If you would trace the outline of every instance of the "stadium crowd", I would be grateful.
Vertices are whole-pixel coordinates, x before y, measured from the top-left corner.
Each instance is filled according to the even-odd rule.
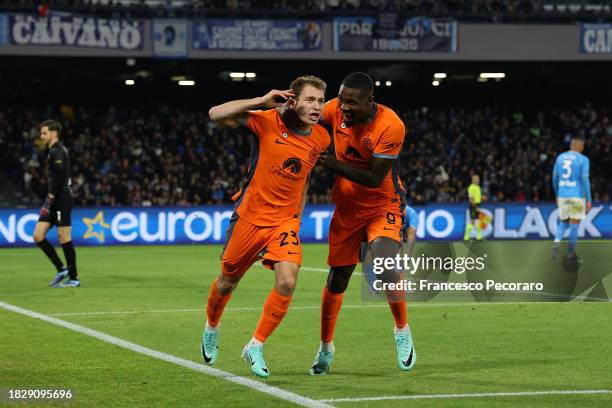
[[[73,188],[76,205],[131,205],[135,206],[217,204],[228,203],[244,181],[249,162],[250,146],[248,131],[220,127],[208,120],[206,113],[166,107],[151,112],[122,108],[97,109],[62,106],[38,110],[10,107],[0,110],[0,174],[22,191],[23,205],[38,205],[46,193],[46,154],[38,138],[38,122],[49,117],[57,118],[64,126],[61,139],[71,152]],[[490,201],[530,201],[553,200],[554,194],[551,184],[551,172],[556,155],[566,149],[572,136],[583,136],[587,140],[585,153],[591,158],[591,180],[594,200],[610,200],[612,193],[612,110],[586,107],[579,109],[556,110],[528,117],[518,112],[507,114],[493,108],[436,110],[425,108],[399,110],[407,126],[407,136],[401,158],[401,177],[408,193],[409,204],[466,201],[466,189],[473,171],[481,175],[483,191]],[[314,170],[309,192],[309,202],[328,203],[333,176],[319,165]]]
[[[553,18],[573,17],[607,19],[611,17],[611,6],[606,0],[424,0],[188,0],[20,0],[0,0],[0,8],[10,11],[37,11],[44,16],[51,11],[66,11],[91,13],[114,17],[201,17],[223,13],[239,14],[251,12],[255,10],[273,15],[285,13],[300,13],[326,15],[391,12],[395,13],[435,15],[443,15],[463,19],[468,18],[482,18],[495,21],[511,21],[517,19],[528,20],[532,17]]]

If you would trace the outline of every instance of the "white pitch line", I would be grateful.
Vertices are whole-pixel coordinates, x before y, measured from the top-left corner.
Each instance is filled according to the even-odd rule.
[[[82,316],[101,315],[124,314],[156,313],[172,313],[195,312],[204,312],[206,308],[202,308],[198,309],[173,309],[151,310],[112,311],[77,312],[48,314],[51,316]],[[262,311],[262,305],[257,307],[229,307],[225,309],[225,312],[238,311]],[[382,307],[387,308],[388,304],[374,304],[372,305],[343,305],[343,308],[377,308]],[[320,305],[315,305],[309,306],[305,305],[303,306],[290,306],[290,310],[320,310]]]
[[[328,408],[333,406],[321,401],[315,400],[254,380],[200,364],[169,354],[152,349],[79,325],[63,320],[52,317],[19,307],[0,301],[0,308],[50,323],[54,325],[62,327],[128,350],[187,368],[249,388],[304,407],[319,408]]]
[[[372,401],[395,400],[433,399],[471,398],[496,397],[509,397],[532,396],[555,395],[572,395],[607,394],[612,393],[612,390],[552,390],[548,391],[518,392],[477,393],[467,394],[430,394],[414,395],[392,396],[353,398],[343,398],[321,399],[320,402],[332,403],[343,402],[359,402]]]
[[[553,305],[568,304],[568,302],[476,302],[454,303],[449,302],[443,303],[420,302],[418,303],[409,303],[407,308],[429,308],[446,307],[450,308],[455,307],[485,306],[526,305],[530,304],[547,305]],[[186,313],[205,312],[204,308],[195,308],[191,309],[170,309],[148,310],[101,311],[58,313],[50,313],[47,315],[56,317],[67,316],[84,316],[107,315],[134,314],[159,313]],[[381,308],[388,308],[387,303],[374,303],[370,304],[344,304],[341,309],[358,309]],[[225,309],[226,312],[239,311],[262,311],[262,306],[254,307],[229,307]],[[290,310],[320,310],[320,305],[301,305],[299,306],[290,306]],[[591,304],[608,304],[604,302],[588,303]]]

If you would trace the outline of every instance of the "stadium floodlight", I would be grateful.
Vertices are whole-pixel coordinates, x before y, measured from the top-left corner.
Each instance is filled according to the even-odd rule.
[[[130,86],[134,85],[135,83],[136,82],[132,79],[129,79],[125,80],[125,85]]]
[[[390,85],[391,87],[392,83],[391,81],[387,81],[386,80],[385,85],[389,87]]]
[[[181,86],[193,86],[195,85],[195,81],[191,80],[180,80],[179,82],[178,80],[178,85]]]
[[[485,79],[500,79],[505,78],[506,74],[504,73],[495,73],[497,72],[490,73],[484,72],[486,73],[480,73],[479,77]]]
[[[381,84],[381,82],[379,81],[375,81],[375,85],[378,86],[382,85]]]
[[[246,77],[246,73],[242,72],[230,72],[229,75],[230,78],[244,78]]]
[[[434,78],[439,79],[443,79],[447,78],[447,74],[446,73],[438,72],[439,73],[434,73]]]
[[[433,81],[432,82],[432,86],[436,87],[440,85],[440,81],[436,80],[435,80]]]
[[[246,78],[254,78],[256,77],[256,73],[250,72],[248,72],[245,74]]]

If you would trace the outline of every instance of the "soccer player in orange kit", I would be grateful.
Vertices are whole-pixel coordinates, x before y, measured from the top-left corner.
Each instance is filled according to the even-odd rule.
[[[202,355],[205,363],[214,364],[218,356],[219,323],[224,309],[239,281],[255,261],[263,258],[263,265],[275,273],[275,285],[266,299],[261,317],[251,340],[244,348],[242,357],[251,364],[251,372],[260,377],[269,377],[269,372],[263,356],[263,344],[281,322],[287,312],[296,283],[302,256],[299,235],[301,216],[310,172],[317,162],[320,153],[328,147],[330,138],[326,130],[318,124],[324,103],[325,84],[321,79],[311,76],[304,76],[292,81],[289,91],[272,90],[263,97],[232,101],[210,108],[209,115],[212,121],[245,126],[251,131],[252,150],[247,179],[240,192],[235,195],[235,211],[231,218],[221,259],[221,273],[212,283],[209,293],[206,313],[207,319],[202,338]],[[276,98],[287,99],[286,103],[278,103]],[[251,111],[258,108],[274,108],[269,110]]]
[[[335,350],[333,337],[344,294],[356,265],[360,261],[362,242],[368,243],[373,258],[395,258],[399,250],[405,213],[405,191],[399,178],[399,155],[404,142],[405,126],[394,110],[374,102],[372,79],[366,73],[356,72],[345,77],[340,87],[338,97],[328,102],[323,109],[323,122],[332,128],[335,156],[321,156],[320,163],[337,174],[332,193],[332,200],[336,205],[329,229],[329,252],[328,263],[330,267],[326,285],[323,289],[321,311],[321,345],[310,371],[310,375],[324,375],[329,373]],[[405,371],[410,370],[416,362],[416,355],[408,322],[405,294],[402,290],[385,293],[395,322],[395,339],[399,367]],[[401,272],[394,269],[384,271],[383,280],[398,281]]]

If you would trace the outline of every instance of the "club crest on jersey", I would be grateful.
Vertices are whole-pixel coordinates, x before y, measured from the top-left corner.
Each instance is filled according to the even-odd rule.
[[[309,161],[315,164],[319,156],[319,152],[318,150],[313,148],[313,149],[310,150],[309,155]]]
[[[370,137],[366,137],[361,141],[361,145],[365,150],[370,151],[372,151],[373,147],[373,144],[372,139],[368,138]]]

